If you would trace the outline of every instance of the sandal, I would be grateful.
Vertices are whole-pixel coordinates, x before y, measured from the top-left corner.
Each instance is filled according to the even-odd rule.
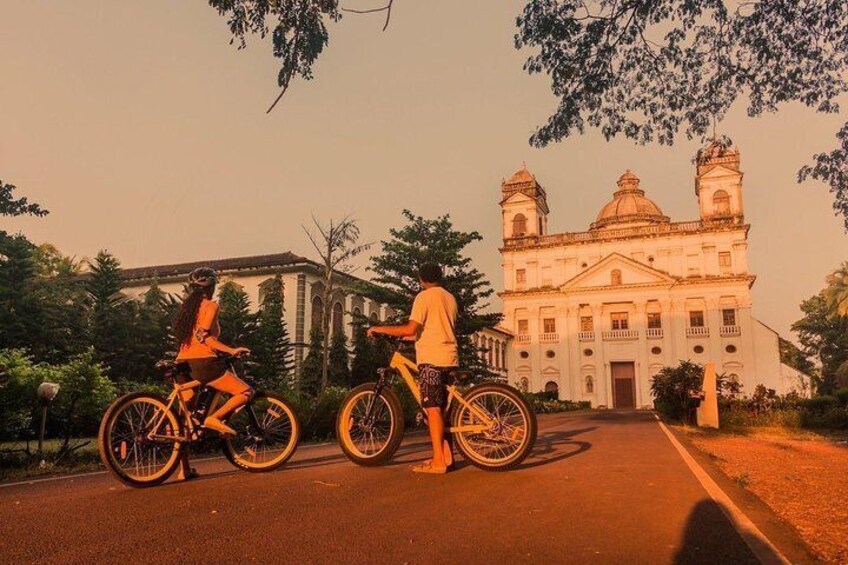
[[[411,470],[416,473],[429,474],[447,474],[447,468],[434,468],[431,461],[428,461],[422,464],[413,466]]]

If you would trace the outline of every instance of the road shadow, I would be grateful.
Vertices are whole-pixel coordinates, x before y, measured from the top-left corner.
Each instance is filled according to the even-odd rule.
[[[638,422],[651,422],[656,421],[653,413],[647,410],[627,409],[609,409],[607,410],[594,410],[586,414],[583,419],[589,421],[594,421],[603,422],[606,424],[632,424]]]
[[[572,439],[576,436],[596,430],[597,426],[566,430],[553,430],[542,433],[537,436],[536,444],[528,460],[521,464],[515,469],[527,469],[555,463],[580,454],[592,448],[591,442],[576,440]]]
[[[688,516],[684,529],[682,543],[673,560],[674,565],[711,565],[716,563],[755,564],[760,562],[751,551],[725,515],[721,505],[710,499],[703,499],[696,504]]]

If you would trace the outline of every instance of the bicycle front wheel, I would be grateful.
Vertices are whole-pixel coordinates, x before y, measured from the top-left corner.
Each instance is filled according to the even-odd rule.
[[[267,472],[282,466],[294,453],[298,445],[301,431],[299,420],[291,406],[283,397],[272,393],[257,393],[252,401],[239,410],[229,419],[228,424],[237,431],[238,436],[225,438],[223,444],[224,456],[237,468],[252,472]]]
[[[337,434],[342,450],[352,462],[365,466],[376,466],[391,459],[400,445],[404,431],[404,421],[401,403],[395,392],[385,386],[377,396],[375,392],[376,383],[366,383],[353,389],[343,402],[337,420]]]
[[[537,424],[535,415],[526,400],[513,388],[503,384],[493,383],[473,387],[465,397],[467,405],[461,403],[453,408],[452,428],[479,428],[475,430],[453,432],[455,442],[466,458],[474,465],[485,470],[500,471],[512,469],[523,461],[534,446],[537,432]]]
[[[102,420],[98,436],[98,447],[103,464],[118,480],[132,487],[148,487],[157,485],[167,480],[179,464],[181,444],[174,439],[182,435],[180,423],[173,411],[168,409],[165,400],[158,396],[145,393],[131,393],[116,400],[107,410]],[[156,437],[152,437],[155,428]]]

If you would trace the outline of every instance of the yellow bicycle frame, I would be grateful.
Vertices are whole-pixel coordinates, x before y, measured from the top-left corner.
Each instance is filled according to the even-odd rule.
[[[449,408],[454,399],[465,407],[484,423],[445,428],[449,432],[483,432],[494,425],[494,421],[484,412],[472,404],[468,403],[454,383],[447,385],[448,397],[446,406]],[[390,367],[398,372],[420,406],[422,405],[418,383],[413,375],[419,372],[416,364],[395,350],[391,358]]]
[[[196,380],[192,380],[181,384],[174,381],[174,389],[168,397],[166,408],[159,416],[147,437],[152,440],[163,440],[179,442],[190,442],[196,428],[190,414],[192,413],[188,408],[182,393],[202,386],[201,382]],[[183,418],[186,435],[182,436],[163,434],[158,433],[160,428],[164,422],[166,417],[167,411],[171,410],[176,401],[180,408],[178,416]],[[217,407],[221,397],[221,393],[217,390],[209,406],[208,413],[212,413]]]

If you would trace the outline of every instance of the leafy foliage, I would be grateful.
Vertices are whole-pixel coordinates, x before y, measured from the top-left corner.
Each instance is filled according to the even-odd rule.
[[[426,219],[404,209],[403,215],[407,222],[404,227],[390,229],[391,240],[381,242],[382,252],[373,258],[369,270],[374,273],[373,284],[365,285],[358,292],[377,302],[387,304],[396,311],[400,317],[409,316],[415,295],[421,290],[418,275],[419,267],[428,261],[441,265],[445,272],[443,287],[457,299],[459,309],[456,330],[461,366],[480,374],[489,374],[485,363],[475,349],[470,336],[483,329],[495,326],[500,320],[500,314],[483,313],[488,306],[488,300],[494,292],[485,276],[473,267],[471,258],[463,255],[467,245],[483,240],[479,232],[464,232],[454,229],[449,214],[433,219]]]
[[[26,197],[15,198],[12,193],[17,189],[14,185],[5,183],[0,179],[0,216],[18,216],[23,215],[44,216],[48,214],[48,211],[40,207],[38,204],[29,202]]]
[[[793,343],[781,337],[779,340],[779,351],[781,363],[785,364],[808,375],[813,376],[817,374],[817,369],[811,360]]]
[[[322,354],[324,339],[322,332],[319,327],[313,327],[310,332],[310,336],[309,351],[301,366],[298,382],[298,390],[301,394],[309,396],[314,396],[321,388]]]
[[[804,353],[810,357],[818,359],[821,364],[820,378],[815,383],[819,394],[828,394],[834,390],[836,371],[843,363],[848,362],[848,317],[833,316],[823,292],[802,302],[800,306],[804,316],[792,325],[792,330],[796,332]]]
[[[282,277],[278,275],[265,284],[264,291],[258,314],[256,333],[253,339],[254,344],[253,357],[255,364],[253,374],[261,387],[267,390],[281,390],[289,387],[291,374],[293,368],[292,349],[284,313]]]
[[[246,36],[253,34],[263,39],[271,32],[273,55],[281,60],[281,66],[276,79],[281,92],[269,112],[288,88],[292,78],[298,75],[307,80],[312,79],[312,66],[329,41],[325,20],[336,22],[341,18],[337,0],[209,0],[210,5],[227,18],[233,42],[237,43],[240,50],[246,46]]]
[[[826,286],[823,292],[827,307],[832,316],[848,317],[848,261],[845,261],[841,266],[826,277]]]
[[[349,361],[349,354],[347,348],[347,340],[343,331],[338,331],[333,334],[331,341],[329,355],[329,382],[331,386],[349,387],[351,383],[351,373]]]
[[[600,129],[607,140],[622,135],[639,143],[673,144],[681,128],[689,139],[715,137],[714,126],[740,97],[746,98],[749,117],[777,111],[782,104],[797,101],[819,112],[834,113],[840,110],[836,99],[848,90],[848,5],[842,0],[781,0],[729,3],[718,0],[529,0],[517,22],[516,47],[536,50],[524,64],[528,73],[547,73],[559,104],[554,114],[530,137],[533,145],[542,146],[585,131],[587,126]],[[828,183],[835,196],[834,210],[843,215],[848,230],[848,124],[837,134],[841,145],[836,151],[815,156],[815,165],[800,170],[799,181],[810,176]]]
[[[671,417],[687,421],[691,419],[696,402],[693,398],[693,394],[701,390],[703,383],[703,367],[688,361],[682,361],[678,367],[664,367],[653,379],[651,383],[651,391],[654,396],[657,409]]]
[[[238,345],[251,346],[253,337],[256,330],[257,316],[250,311],[250,301],[246,292],[238,285],[231,281],[220,286],[218,293],[219,312],[218,319],[221,329],[220,340],[234,346]]]

